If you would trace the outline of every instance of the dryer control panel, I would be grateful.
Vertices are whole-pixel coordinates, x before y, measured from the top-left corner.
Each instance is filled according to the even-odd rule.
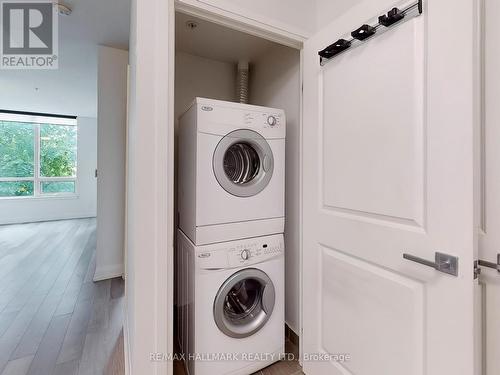
[[[235,268],[259,263],[280,255],[284,252],[284,244],[283,235],[278,235],[268,236],[228,242],[223,244],[219,244],[200,246],[197,250],[197,262],[199,268],[208,269]]]
[[[196,104],[196,124],[198,132],[216,135],[224,136],[238,129],[250,129],[257,132],[266,139],[284,139],[286,135],[286,117],[285,112],[281,109],[229,102],[201,98],[197,98],[195,102]]]
[[[244,124],[252,128],[274,129],[282,126],[283,118],[282,114],[277,112],[255,112],[244,112]]]

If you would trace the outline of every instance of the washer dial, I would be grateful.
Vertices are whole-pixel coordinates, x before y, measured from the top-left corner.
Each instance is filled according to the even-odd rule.
[[[243,249],[245,250],[242,250],[240,255],[243,260],[248,260],[250,257],[250,251],[247,249]]]

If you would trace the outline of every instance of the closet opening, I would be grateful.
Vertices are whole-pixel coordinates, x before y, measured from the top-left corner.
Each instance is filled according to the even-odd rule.
[[[271,324],[279,324],[273,314],[282,314],[283,351],[291,353],[290,374],[299,370],[298,353],[300,327],[301,259],[300,213],[301,163],[301,56],[300,50],[177,10],[175,18],[175,93],[174,97],[175,149],[175,241],[174,346],[179,353],[196,353],[199,340],[210,341],[217,353],[232,339],[238,345],[244,340],[255,339]],[[202,132],[207,141],[184,141],[188,138],[196,139],[196,129],[186,129],[191,116],[206,118],[208,124],[220,107],[228,115],[214,127],[206,126]],[[269,193],[278,178],[283,178],[284,192],[283,200],[284,214],[278,215],[273,212],[274,201],[264,204],[255,198]],[[174,375],[185,374],[185,365],[191,373],[204,373],[191,363],[179,361],[174,364]],[[229,198],[259,202],[247,209],[219,200],[225,193]],[[280,269],[273,256],[281,250],[284,254],[284,266]],[[197,199],[209,191],[212,186],[218,186],[220,195],[206,195],[210,199]],[[254,133],[254,123],[262,124],[265,135]],[[256,222],[254,235],[244,235],[251,223]],[[247,125],[235,131],[233,127],[238,120]],[[198,226],[192,234],[178,228]],[[207,216],[202,216],[200,206],[209,207]],[[233,370],[245,365],[245,360],[233,364]],[[256,257],[263,257],[261,261],[243,266]],[[214,364],[213,373],[226,372]],[[186,251],[192,241],[196,251]],[[220,221],[213,220],[211,213],[219,215]],[[178,184],[186,178],[193,184]],[[230,327],[230,335],[219,327]],[[217,332],[209,337],[202,337],[208,332]],[[222,238],[231,237],[227,246]],[[239,103],[247,103],[248,107],[238,107]],[[265,333],[259,340],[269,340]],[[259,351],[249,346],[248,351]],[[233,219],[240,214],[241,220]]]

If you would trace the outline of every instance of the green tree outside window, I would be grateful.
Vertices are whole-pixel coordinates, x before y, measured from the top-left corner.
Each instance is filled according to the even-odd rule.
[[[77,169],[77,127],[64,125],[44,124],[0,120],[0,180],[0,197],[33,196],[35,192],[35,183],[39,184],[38,188],[41,194],[75,193],[75,180]],[[39,132],[39,160],[36,164],[35,146],[37,141],[37,132]],[[69,177],[69,181],[49,181],[53,177],[58,178]],[[39,166],[39,175],[43,180],[39,183],[35,165]]]

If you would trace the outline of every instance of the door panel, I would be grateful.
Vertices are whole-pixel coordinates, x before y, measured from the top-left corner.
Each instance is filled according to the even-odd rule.
[[[381,374],[398,374],[413,375],[422,374],[423,354],[424,300],[424,285],[420,282],[359,259],[351,257],[340,251],[321,246],[321,319],[324,323],[321,334],[321,345],[328,353],[348,353],[353,359],[362,357],[363,361],[353,360],[335,365],[341,370],[347,370],[351,374],[370,374],[373,368]],[[391,331],[391,340],[382,339]],[[390,353],[391,360],[381,360]],[[349,321],[355,321],[356,325],[345,325]]]
[[[350,53],[332,61],[323,68],[319,77],[324,105],[321,125],[324,175],[322,186],[324,208],[336,212],[350,213],[358,217],[371,217],[379,220],[392,222],[397,221],[412,225],[422,226],[423,203],[423,153],[425,146],[423,135],[424,122],[423,89],[423,41],[420,35],[424,20],[402,24],[397,32],[384,34]],[[350,92],[355,93],[355,97],[345,94],[347,90],[339,89],[341,83],[347,85]],[[398,63],[394,64],[394,50],[398,50]]]
[[[474,180],[474,171],[478,149],[474,143],[477,125],[474,108],[474,9],[471,1],[431,0],[424,2],[424,14],[398,26],[333,59],[321,67],[317,53],[349,30],[355,30],[367,20],[392,8],[393,4],[367,1],[355,7],[306,42],[304,50],[304,164],[303,209],[304,213],[303,308],[304,371],[308,374],[410,375],[475,374],[474,341],[474,300],[477,283],[473,277],[473,261],[477,253],[476,217],[474,210],[478,195]],[[459,257],[459,276],[454,277],[402,258],[405,252],[433,261],[435,252],[442,252]],[[332,357],[321,361],[307,360],[316,353],[349,354],[350,360],[341,362]]]

